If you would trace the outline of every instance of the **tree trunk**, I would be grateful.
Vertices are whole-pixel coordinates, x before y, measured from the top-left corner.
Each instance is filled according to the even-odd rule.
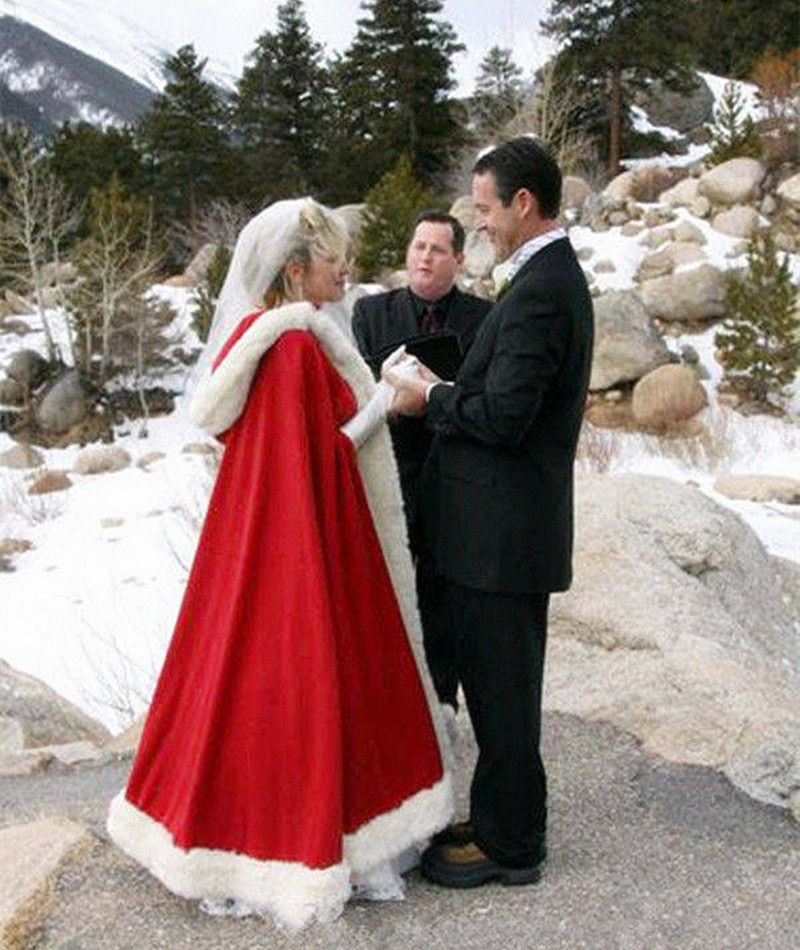
[[[622,128],[623,109],[622,98],[622,69],[619,61],[612,64],[608,105],[609,138],[608,157],[608,172],[611,179],[621,172]]]

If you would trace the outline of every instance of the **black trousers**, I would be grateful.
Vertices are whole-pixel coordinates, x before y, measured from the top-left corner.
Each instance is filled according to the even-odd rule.
[[[509,595],[463,587],[440,579],[440,599],[436,602],[440,620],[434,662],[444,664],[432,675],[445,689],[444,700],[461,681],[479,752],[470,792],[470,819],[476,830],[476,841],[491,858],[506,866],[526,866],[538,862],[543,849],[546,825],[546,776],[540,753],[542,687],[549,594]]]

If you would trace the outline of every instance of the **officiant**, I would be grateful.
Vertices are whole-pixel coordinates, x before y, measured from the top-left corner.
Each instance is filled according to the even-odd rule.
[[[358,299],[353,309],[352,328],[358,348],[377,376],[382,362],[401,344],[444,379],[454,378],[483,318],[490,308],[490,302],[462,291],[455,284],[464,260],[465,232],[459,221],[451,215],[425,211],[415,222],[406,253],[407,286]],[[457,683],[447,658],[440,655],[437,633],[441,623],[437,594],[442,586],[432,572],[421,541],[417,516],[419,475],[432,443],[432,434],[421,419],[401,417],[390,422],[390,430],[399,472],[411,548],[417,562],[417,587],[428,661],[440,701],[456,706]]]

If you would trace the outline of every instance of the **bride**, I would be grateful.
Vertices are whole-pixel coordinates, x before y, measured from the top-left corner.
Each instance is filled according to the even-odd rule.
[[[441,720],[424,662],[399,486],[381,405],[369,370],[325,305],[344,297],[346,232],[335,215],[310,199],[277,202],[255,217],[240,233],[219,301],[205,356],[207,368],[192,402],[192,418],[226,444],[188,584],[128,783],[111,804],[107,827],[113,840],[176,894],[200,900],[212,912],[269,914],[290,928],[337,916],[350,895],[391,898],[403,895],[396,870],[400,856],[448,824],[453,799]]]

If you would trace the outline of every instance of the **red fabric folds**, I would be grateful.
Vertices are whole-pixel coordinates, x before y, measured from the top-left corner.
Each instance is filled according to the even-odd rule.
[[[430,715],[367,503],[352,444],[338,429],[356,411],[355,398],[309,331],[285,332],[262,358],[243,413],[225,435],[226,447],[176,626],[129,781],[127,799],[167,828],[177,846],[229,850],[259,859],[299,862],[312,868],[326,868],[342,860],[342,838],[442,778],[443,770]],[[231,343],[250,326],[250,317],[238,329]]]

